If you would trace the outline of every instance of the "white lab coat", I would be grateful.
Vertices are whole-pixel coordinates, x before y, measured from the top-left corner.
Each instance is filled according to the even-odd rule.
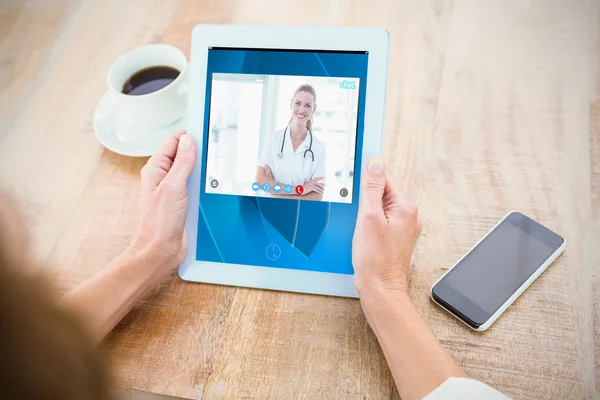
[[[326,162],[326,153],[325,146],[313,135],[312,150],[314,154],[314,163],[308,151],[305,158],[304,156],[305,151],[309,148],[311,133],[308,133],[303,143],[294,152],[292,142],[290,129],[280,129],[268,136],[262,147],[257,165],[264,168],[267,164],[271,169],[275,180],[286,185],[303,185],[308,181],[318,177],[324,177],[318,182],[326,184],[325,180],[326,172],[325,168]],[[279,159],[284,131],[286,131],[286,137],[283,152],[283,157]]]

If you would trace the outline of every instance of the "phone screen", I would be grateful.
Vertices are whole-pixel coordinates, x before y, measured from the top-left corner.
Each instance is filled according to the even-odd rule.
[[[433,289],[434,297],[457,314],[471,326],[478,327],[487,321],[531,276],[564,243],[561,237],[523,214],[514,212],[510,214],[452,269]]]

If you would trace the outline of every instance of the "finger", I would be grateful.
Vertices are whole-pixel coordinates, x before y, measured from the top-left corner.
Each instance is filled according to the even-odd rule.
[[[388,221],[397,217],[419,220],[418,208],[414,201],[405,193],[396,186],[392,180],[388,177],[386,180],[383,199],[383,206],[384,212]]]
[[[318,178],[313,178],[310,182],[314,183],[318,183],[318,181],[324,179],[324,177],[316,177]]]
[[[173,161],[175,157],[177,149],[178,144],[181,136],[185,134],[185,130],[182,130],[172,135],[171,135],[165,139],[157,151],[153,155],[150,159],[149,162],[165,157]]]
[[[186,130],[182,130],[170,136],[163,142],[158,150],[153,157],[156,156],[162,156],[167,157],[172,160],[174,160],[176,153],[178,144],[181,136],[185,134]]]
[[[396,204],[401,205],[403,209],[412,208],[416,206],[415,202],[402,190],[398,186],[390,177],[386,177],[386,186],[385,186],[383,202],[384,207],[389,204]]]
[[[142,170],[142,185],[151,189],[155,189],[163,178],[166,176],[173,163],[180,137],[185,134],[185,130],[182,130],[166,138],[155,153],[151,156]]]
[[[166,178],[176,185],[181,185],[185,186],[187,180],[193,168],[196,155],[195,145],[193,139],[188,135],[183,135],[179,138],[179,142],[173,164]]]
[[[401,204],[402,200],[406,199],[406,195],[401,191],[398,188],[395,183],[391,178],[386,176],[386,178],[383,196],[382,203],[384,208],[395,204]]]
[[[384,191],[386,187],[385,161],[380,157],[375,157],[368,162],[367,167],[363,174],[361,185],[361,196],[359,208],[359,212],[365,213],[367,212],[383,216],[383,203]]]

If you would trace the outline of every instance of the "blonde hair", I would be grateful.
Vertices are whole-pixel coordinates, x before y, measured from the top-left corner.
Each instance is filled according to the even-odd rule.
[[[313,97],[313,101],[316,105],[316,92],[312,85],[306,84],[301,84],[295,91],[292,97],[291,101],[292,103],[296,95],[300,92],[306,92],[312,95]],[[314,114],[308,122],[307,120],[307,128],[312,134],[312,128],[313,126]],[[288,120],[288,125],[290,125],[291,124],[293,120],[293,116],[291,116],[289,122]]]
[[[36,270],[29,265],[31,261],[22,254],[26,249],[14,249],[15,230],[9,229],[11,225],[6,216],[14,212],[0,192],[0,327],[0,360],[0,398],[29,400],[42,399],[62,399],[105,400],[114,398],[109,388],[110,380],[105,356],[94,345],[79,319],[57,302],[52,286],[38,273],[43,267]]]

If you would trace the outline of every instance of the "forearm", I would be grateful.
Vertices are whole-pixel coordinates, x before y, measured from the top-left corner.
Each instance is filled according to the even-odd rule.
[[[102,270],[78,286],[64,297],[64,304],[82,316],[95,342],[100,342],[135,305],[141,299],[151,291],[155,289],[163,278],[165,269],[158,268],[150,262],[151,256],[144,250],[137,251],[127,250]]]
[[[282,185],[280,186],[285,187],[285,184],[277,181],[276,180],[265,175],[261,176],[257,175],[255,179],[260,184],[261,188],[266,183],[267,183],[272,187],[277,184]]]
[[[267,175],[264,168],[262,167],[257,167],[257,172],[255,177],[256,181],[260,184],[261,188],[266,183],[268,183],[272,188],[275,184],[279,184],[281,187],[285,187],[285,184],[277,181],[273,178],[271,176]]]
[[[259,184],[261,189],[265,183],[268,183],[272,189],[276,184],[279,184],[282,189],[287,185],[285,183],[279,182],[265,173],[265,169],[262,167],[258,167],[255,179]],[[305,200],[322,200],[323,195],[319,193],[313,192],[303,195],[298,195],[295,191],[295,186],[291,193],[286,193],[284,190],[277,194],[273,193],[273,197],[279,197],[283,198],[296,197],[296,196]]]
[[[401,399],[421,399],[430,393],[450,377],[462,377],[466,376],[454,360],[435,337],[418,313],[407,294],[403,292],[392,293],[383,289],[377,289],[366,294],[361,294],[361,303],[369,324],[376,335],[384,353],[400,395]]]

